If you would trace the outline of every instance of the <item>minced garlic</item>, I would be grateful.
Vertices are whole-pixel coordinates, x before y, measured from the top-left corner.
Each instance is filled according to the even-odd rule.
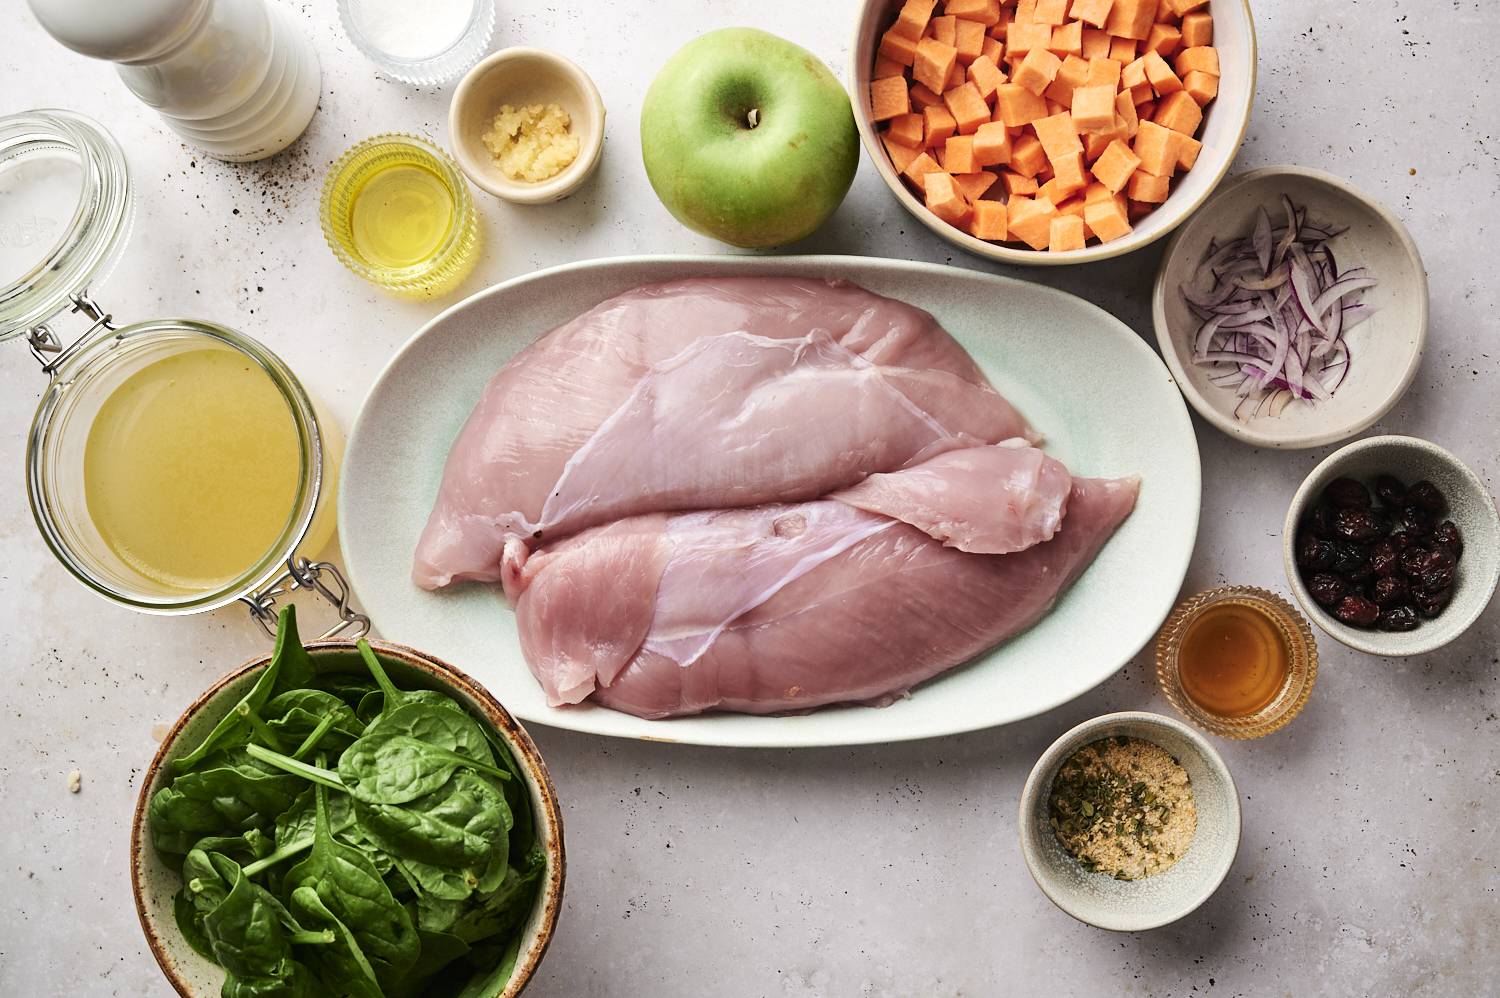
[[[1141,739],[1114,737],[1083,746],[1062,765],[1052,784],[1049,821],[1060,843],[1088,870],[1123,880],[1136,880],[1159,873],[1174,865],[1188,851],[1196,832],[1197,814],[1190,778],[1179,762],[1159,746]]]
[[[579,140],[569,132],[571,120],[566,110],[556,104],[539,104],[517,107],[507,104],[501,106],[488,131],[482,135],[482,140],[493,156],[497,165],[506,176],[517,181],[538,182],[555,176],[575,160],[580,148]]]

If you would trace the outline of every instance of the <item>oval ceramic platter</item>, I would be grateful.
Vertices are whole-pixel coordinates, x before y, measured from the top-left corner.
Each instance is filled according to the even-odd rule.
[[[1163,363],[1135,332],[1096,306],[1051,288],[950,267],[854,257],[714,257],[623,257],[563,266],[498,284],[437,315],[396,354],[371,390],[349,439],[339,497],[340,543],[358,601],[383,634],[447,660],[487,685],[514,715],[531,722],[605,735],[711,745],[781,747],[889,742],[964,732],[1025,719],[1079,696],[1115,673],[1149,641],[1175,601],[1194,545],[1200,508],[1200,468],[1195,436],[1181,395]],[[686,277],[750,274],[840,278],[929,310],[1047,439],[1045,448],[1080,476],[1143,476],[1138,508],[1049,615],[1029,631],[914,690],[910,697],[884,708],[840,707],[794,716],[766,717],[724,714],[652,722],[596,706],[550,708],[520,654],[514,616],[497,587],[470,585],[430,594],[410,581],[412,551],[436,496],[449,447],[492,374],[528,342],[608,297],[642,284]]]

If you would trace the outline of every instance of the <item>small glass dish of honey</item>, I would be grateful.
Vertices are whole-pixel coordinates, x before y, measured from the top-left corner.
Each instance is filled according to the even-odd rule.
[[[1226,587],[1203,592],[1179,604],[1162,627],[1156,643],[1157,676],[1162,689],[1173,706],[1200,728],[1223,737],[1245,739],[1262,737],[1284,727],[1302,710],[1316,681],[1318,659],[1316,643],[1307,621],[1286,601],[1272,592],[1252,587]]]

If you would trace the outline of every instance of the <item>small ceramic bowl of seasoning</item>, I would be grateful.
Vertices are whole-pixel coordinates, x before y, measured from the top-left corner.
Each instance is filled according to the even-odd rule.
[[[504,200],[528,205],[557,201],[575,192],[596,169],[603,149],[605,108],[595,84],[581,68],[562,56],[537,48],[513,47],[492,54],[475,65],[456,87],[449,112],[450,141],[463,172],[480,188]]]
[[[1365,438],[1336,451],[1319,464],[1299,487],[1288,509],[1283,529],[1283,561],[1290,588],[1308,618],[1341,643],[1376,656],[1408,656],[1426,653],[1445,646],[1467,631],[1488,607],[1500,580],[1500,515],[1482,480],[1456,456],[1436,444],[1403,435]]]
[[[1286,726],[1304,707],[1316,682],[1318,667],[1317,643],[1305,618],[1283,598],[1267,590],[1251,587],[1223,587],[1198,594],[1178,605],[1160,630],[1155,647],[1158,681],[1169,702],[1196,726],[1221,737],[1246,739],[1262,737]]]
[[[1241,815],[1236,786],[1221,757],[1201,734],[1173,718],[1145,712],[1122,712],[1100,716],[1074,727],[1051,745],[1034,766],[1023,789],[1018,824],[1023,857],[1040,890],[1065,913],[1087,924],[1114,931],[1143,931],[1172,923],[1198,909],[1222,884],[1236,856],[1241,832]]]

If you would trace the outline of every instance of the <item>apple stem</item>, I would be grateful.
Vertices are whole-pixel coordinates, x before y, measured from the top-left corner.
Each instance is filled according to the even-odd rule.
[[[759,112],[758,108],[752,108],[748,111],[747,118],[749,129],[753,129],[758,126],[759,116]]]

